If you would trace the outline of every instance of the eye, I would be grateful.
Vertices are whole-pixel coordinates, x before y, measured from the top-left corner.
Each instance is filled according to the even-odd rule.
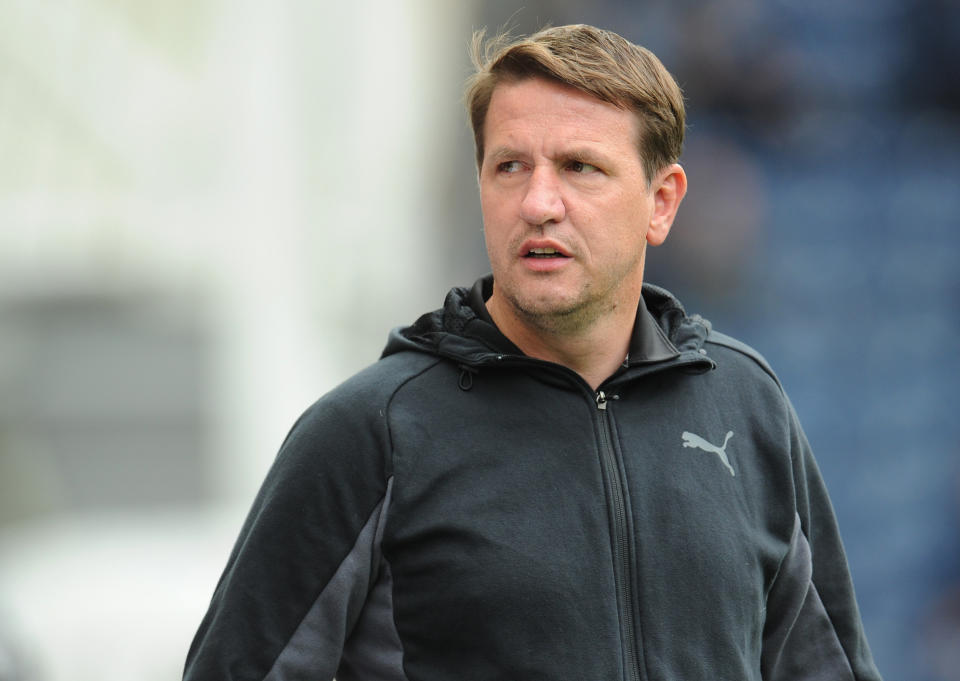
[[[566,168],[572,172],[580,174],[587,174],[599,172],[599,168],[591,164],[581,161],[571,161]]]
[[[522,166],[521,162],[517,161],[507,161],[501,163],[497,165],[497,170],[498,172],[510,174],[511,173],[515,173],[521,170]]]

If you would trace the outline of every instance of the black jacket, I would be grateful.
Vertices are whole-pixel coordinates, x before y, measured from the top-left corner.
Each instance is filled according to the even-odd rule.
[[[491,323],[482,303],[492,284],[489,278],[468,289],[453,289],[442,308],[391,334],[382,359],[317,401],[292,428],[255,502],[188,655],[185,680],[406,679],[413,681],[570,679],[609,680],[879,679],[865,639],[830,502],[804,435],[776,377],[758,354],[688,315],[667,292],[645,285],[628,359],[596,392],[570,369],[522,355]]]

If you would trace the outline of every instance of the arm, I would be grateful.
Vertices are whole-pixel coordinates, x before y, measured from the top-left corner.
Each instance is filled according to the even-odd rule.
[[[767,621],[764,633],[762,664],[763,678],[767,680],[828,679],[854,679],[858,681],[879,681],[881,677],[873,662],[862,626],[846,559],[831,503],[811,450],[793,411],[788,402],[793,470],[796,498],[796,520],[789,550],[783,561],[767,600]]]
[[[382,461],[385,432],[374,423],[360,423],[342,401],[328,396],[312,407],[291,430],[253,504],[189,652],[184,673],[184,681],[278,681],[297,678],[332,679],[337,670],[346,639],[357,622],[379,566],[378,542],[386,515],[388,492]]]

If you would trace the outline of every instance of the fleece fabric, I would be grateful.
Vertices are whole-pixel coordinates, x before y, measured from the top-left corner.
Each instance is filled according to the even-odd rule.
[[[525,356],[498,331],[484,311],[493,284],[489,276],[472,287],[451,290],[443,307],[392,333],[380,360],[315,402],[294,425],[257,496],[187,657],[185,681],[288,681],[312,679],[425,681],[478,680],[879,681],[865,637],[836,523],[822,478],[790,402],[769,366],[755,351],[690,316],[668,292],[646,285],[627,359],[596,391],[569,368]]]

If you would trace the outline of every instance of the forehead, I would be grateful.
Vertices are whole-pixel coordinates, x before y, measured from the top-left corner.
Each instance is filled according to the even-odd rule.
[[[492,94],[484,124],[485,148],[490,149],[493,144],[520,144],[524,142],[594,144],[610,148],[623,147],[636,151],[638,120],[633,112],[599,99],[590,94],[552,80],[534,77],[518,81],[509,81],[498,84]]]

